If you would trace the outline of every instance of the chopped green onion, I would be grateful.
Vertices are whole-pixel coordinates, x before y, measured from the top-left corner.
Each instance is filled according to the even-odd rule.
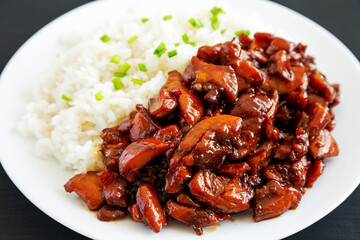
[[[129,44],[137,40],[139,38],[136,36],[134,36],[130,38],[126,41],[129,43]]]
[[[204,27],[203,23],[198,19],[191,18],[190,17],[189,22],[193,27],[199,28]]]
[[[185,43],[189,42],[189,38],[187,34],[188,33],[184,33],[182,36],[182,38],[184,42]]]
[[[224,34],[226,31],[226,29],[222,29],[224,30],[221,30],[221,34]]]
[[[169,52],[168,53],[168,57],[171,58],[177,55],[177,50],[176,49]]]
[[[177,47],[181,44],[179,42],[175,42],[174,45],[176,47]]]
[[[149,21],[149,18],[143,18],[141,19],[142,23],[147,23],[145,22]]]
[[[193,46],[195,46],[195,42],[189,42],[189,38],[187,34],[188,33],[184,33],[182,36],[182,38],[185,44],[189,44]]]
[[[115,90],[119,90],[124,87],[124,85],[120,78],[118,77],[117,77],[112,80]]]
[[[114,55],[110,60],[110,62],[117,64],[118,64],[121,59],[122,58],[118,55]]]
[[[111,40],[111,38],[106,34],[105,34],[99,39],[103,42],[107,42]]]
[[[226,13],[223,11],[224,10],[215,6],[211,11],[211,12],[213,15],[210,19],[212,28],[214,29],[212,30],[216,30],[218,29],[220,24],[219,25],[218,17],[217,19],[218,14],[222,13]]]
[[[119,66],[119,68],[120,72],[126,74],[126,73],[131,67],[131,65],[126,62],[125,63]]]
[[[62,97],[62,99],[69,102],[73,100],[71,98],[66,96],[66,95],[63,94]]]
[[[115,72],[114,75],[116,77],[125,77],[126,75],[126,73],[119,72]]]
[[[239,30],[241,31],[236,31],[235,34],[237,36],[241,36],[239,35],[244,34],[248,36],[250,35],[250,31],[248,30]]]
[[[212,30],[216,30],[218,29],[220,24],[219,23],[217,16],[214,16],[210,18],[212,28],[214,29]]]
[[[137,84],[141,86],[143,83],[143,81],[139,79],[133,78],[130,80],[135,83],[136,84]]]
[[[143,72],[147,72],[147,69],[144,63],[139,63],[138,66],[140,71]]]
[[[171,20],[172,19],[172,15],[168,15],[163,17],[163,21]]]
[[[95,98],[98,102],[99,101],[103,99],[102,92],[101,90],[95,94]]]
[[[158,47],[157,47],[153,53],[154,54],[159,58],[161,57],[161,56],[167,49],[164,43],[162,42],[161,42]]]
[[[214,15],[216,16],[221,13],[225,13],[225,11],[221,8],[215,6],[210,12]]]

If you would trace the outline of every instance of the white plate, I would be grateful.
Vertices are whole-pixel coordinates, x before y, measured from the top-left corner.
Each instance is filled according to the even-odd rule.
[[[171,221],[169,225],[157,235],[147,227],[127,219],[113,223],[99,222],[94,215],[81,206],[80,201],[64,192],[63,185],[72,175],[71,171],[60,170],[58,162],[38,159],[33,154],[33,140],[21,138],[15,129],[15,123],[19,120],[27,102],[31,100],[31,92],[38,76],[48,68],[49,61],[62,51],[58,44],[58,40],[67,27],[92,27],[101,25],[108,19],[124,11],[130,0],[122,1],[98,1],[90,3],[69,12],[49,24],[28,40],[15,54],[2,73],[0,84],[0,157],[2,165],[9,176],[22,193],[41,210],[62,224],[88,237],[98,239],[112,239],[124,236],[128,239],[150,239],[156,236],[159,239],[219,239],[227,237],[250,239],[279,239],[304,229],[329,213],[348,197],[360,182],[360,160],[357,153],[360,131],[358,121],[360,117],[358,93],[360,92],[360,66],[358,61],[343,44],[323,28],[304,17],[286,8],[268,1],[234,1],[230,0],[214,1],[198,0],[166,1],[168,0],[135,1],[139,8],[148,9],[166,9],[173,13],[174,9],[199,8],[204,7],[208,9],[216,5],[231,9],[237,12],[245,11],[248,13],[255,12],[262,17],[267,24],[285,30],[296,40],[309,45],[308,51],[316,58],[318,68],[327,75],[329,82],[341,84],[341,105],[336,108],[337,125],[334,135],[339,144],[340,154],[338,158],[327,160],[327,168],[312,189],[308,189],[296,211],[289,211],[278,218],[258,223],[252,222],[251,211],[234,216],[235,222],[225,221],[216,229],[205,230],[202,237],[196,236],[192,230],[184,225]]]

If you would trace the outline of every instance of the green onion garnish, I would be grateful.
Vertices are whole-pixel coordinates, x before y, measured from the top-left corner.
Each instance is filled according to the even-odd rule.
[[[185,44],[189,44],[193,46],[195,46],[195,42],[189,42],[189,38],[187,34],[188,33],[184,33],[182,36],[182,38]]]
[[[174,45],[176,47],[177,47],[181,44],[179,42],[175,42]]]
[[[193,27],[199,28],[204,27],[203,23],[198,19],[191,18],[190,17],[189,22]]]
[[[188,33],[184,33],[182,36],[182,38],[184,42],[185,43],[189,42],[189,38],[187,34]]]
[[[221,13],[225,13],[225,11],[221,8],[215,6],[211,11],[212,14],[216,16]]]
[[[95,94],[95,98],[98,102],[99,101],[103,99],[102,92],[101,90]]]
[[[125,77],[126,75],[126,73],[119,72],[115,72],[114,75],[116,77]]]
[[[168,53],[168,57],[171,58],[177,55],[177,50],[176,49],[169,52]]]
[[[118,55],[114,55],[110,60],[110,62],[117,64],[118,64],[121,59],[122,58]]]
[[[117,77],[112,80],[115,90],[119,90],[124,87],[124,85],[120,78],[118,77]]]
[[[162,42],[161,42],[158,47],[157,47],[153,53],[154,54],[159,58],[161,57],[161,56],[167,49],[164,43]]]
[[[163,17],[163,21],[171,20],[172,19],[172,15],[168,15]]]
[[[147,69],[144,63],[139,63],[138,66],[140,71],[143,72],[147,72]]]
[[[217,19],[218,14],[222,13],[226,13],[223,11],[224,10],[215,6],[211,11],[211,12],[213,15],[210,19],[212,28],[214,29],[212,30],[216,30],[219,28],[219,24],[218,17]]]
[[[147,23],[145,22],[149,21],[149,18],[143,18],[141,19],[142,23]]]
[[[224,30],[221,30],[221,34],[224,34],[226,31],[226,29],[222,29]]]
[[[111,38],[106,34],[105,34],[99,39],[103,42],[107,42],[111,40]]]
[[[241,31],[236,31],[235,34],[237,36],[241,36],[239,35],[244,34],[248,36],[250,35],[250,31],[248,30],[239,30]]]
[[[134,36],[130,38],[126,41],[129,43],[129,44],[137,40],[139,38],[136,36]]]
[[[133,78],[130,80],[135,83],[136,84],[137,84],[141,86],[143,83],[143,81],[139,79]]]
[[[66,95],[63,94],[62,97],[62,99],[69,102],[73,100],[71,98],[66,96]]]
[[[218,29],[220,24],[219,23],[217,16],[214,15],[214,16],[210,18],[212,28],[214,29],[212,30],[216,30]]]
[[[131,65],[126,62],[125,63],[119,66],[119,68],[120,72],[126,74],[126,73],[131,67]]]

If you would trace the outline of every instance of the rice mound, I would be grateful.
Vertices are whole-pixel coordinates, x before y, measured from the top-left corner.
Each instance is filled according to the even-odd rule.
[[[18,124],[19,131],[29,136],[36,136],[35,153],[42,158],[56,158],[64,168],[70,168],[80,172],[100,170],[104,168],[102,157],[99,151],[102,141],[100,137],[102,129],[113,126],[126,119],[129,113],[134,110],[136,104],[143,104],[146,108],[149,97],[155,97],[167,78],[167,73],[172,70],[177,70],[182,73],[192,56],[196,54],[198,47],[205,45],[211,45],[230,40],[235,36],[234,32],[243,29],[250,30],[252,34],[256,31],[274,31],[262,23],[257,15],[241,16],[231,15],[225,8],[226,14],[218,14],[220,26],[216,31],[212,29],[210,20],[211,14],[209,8],[194,15],[203,22],[204,28],[195,28],[189,22],[189,18],[194,17],[183,14],[172,14],[172,20],[163,21],[163,16],[155,16],[149,17],[149,21],[143,23],[140,16],[131,15],[122,17],[109,23],[100,30],[86,35],[72,32],[67,39],[63,39],[70,47],[54,61],[54,70],[48,74],[34,92],[34,101],[26,105],[26,113]],[[125,84],[121,90],[115,91],[112,81],[115,72],[119,72],[119,66],[126,62],[132,66],[121,80]],[[167,50],[159,59],[153,52],[161,42],[165,43]],[[186,32],[190,42],[194,42],[195,46],[184,43],[182,36]],[[118,65],[109,61],[115,55],[119,55],[121,59]],[[148,72],[141,72],[138,68],[138,63],[145,63]],[[105,33],[112,39],[106,43],[99,40]],[[177,49],[177,56],[169,58],[167,52]],[[132,82],[132,78],[140,79],[144,82],[141,86]],[[95,94],[101,91],[103,97],[99,102],[95,98]],[[127,40],[135,35],[139,38],[130,44]],[[73,100],[68,102],[61,98],[63,94],[69,97]],[[176,47],[174,43],[181,43]],[[223,28],[227,30],[222,33]]]

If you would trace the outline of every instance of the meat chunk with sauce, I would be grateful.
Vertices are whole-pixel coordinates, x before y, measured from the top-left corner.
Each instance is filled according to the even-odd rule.
[[[105,200],[102,193],[103,189],[103,183],[95,172],[88,172],[83,174],[78,174],[71,178],[64,186],[65,190],[70,193],[74,191],[86,204],[90,210],[96,210],[100,208],[103,204]]]
[[[227,219],[231,215],[224,213],[217,213],[209,209],[198,209],[181,205],[170,199],[165,205],[165,210],[168,215],[174,218],[179,221],[184,223],[193,228],[198,235],[202,235],[202,228],[205,227],[214,225],[222,221]]]
[[[233,151],[232,155],[232,159],[240,159],[244,157],[252,151],[256,146],[259,141],[262,134],[264,130],[264,125],[267,118],[273,117],[277,109],[278,105],[278,95],[276,91],[271,91],[268,93],[263,92],[259,90],[252,90],[247,93],[242,94],[230,109],[229,114],[243,118],[243,124],[237,144]]]
[[[247,185],[244,179],[241,179],[236,177],[218,176],[208,171],[198,171],[189,183],[189,188],[191,193],[198,201],[207,206],[218,211],[226,213],[230,213],[239,212],[250,208],[250,201],[253,196],[253,189]]]
[[[272,180],[260,189],[255,190],[254,203],[254,220],[257,222],[267,219],[277,217],[285,212],[290,209],[296,209],[301,199],[302,195],[300,191],[292,187],[278,181]]]
[[[203,106],[201,101],[199,97],[188,89],[183,82],[181,74],[176,71],[172,71],[168,73],[168,79],[160,91],[158,99],[150,101],[150,105],[149,110],[151,115],[157,119],[162,118],[174,110],[177,105],[179,112],[179,124],[182,126],[192,126],[196,124],[203,114]]]
[[[191,84],[196,87],[194,89],[202,91],[202,85],[208,83],[213,84],[223,90],[229,101],[234,102],[237,96],[238,92],[238,81],[236,75],[234,71],[231,67],[227,66],[221,66],[207,63],[200,60],[196,57],[192,57],[190,64],[186,67],[184,75],[184,79],[187,84]]]
[[[167,225],[168,221],[164,213],[158,197],[157,193],[155,189],[152,185],[148,184],[144,184],[139,187],[136,196],[136,204],[142,217],[142,219],[145,224],[150,226],[155,233],[158,233],[161,229]]]

